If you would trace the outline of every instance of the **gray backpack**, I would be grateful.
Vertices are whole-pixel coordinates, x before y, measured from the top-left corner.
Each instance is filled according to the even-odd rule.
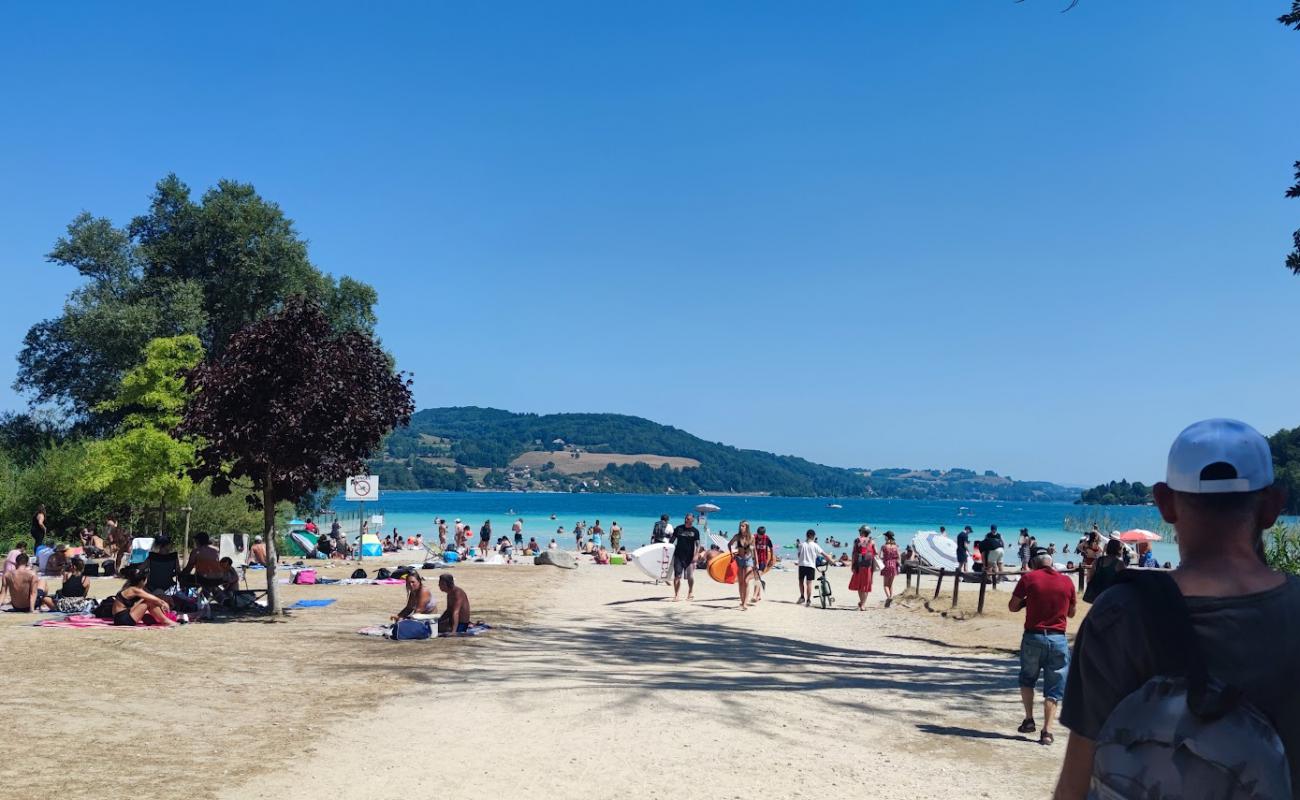
[[[1173,579],[1165,573],[1125,569],[1116,580],[1136,587],[1157,658],[1157,674],[1116,705],[1097,736],[1089,800],[1147,800],[1151,798],[1214,798],[1218,800],[1256,800],[1292,797],[1289,765],[1282,742],[1270,721],[1234,688],[1209,675],[1183,597]]]

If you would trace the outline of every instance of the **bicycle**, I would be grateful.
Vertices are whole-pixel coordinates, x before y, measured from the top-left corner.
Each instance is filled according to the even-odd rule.
[[[818,574],[817,592],[821,607],[825,609],[834,604],[834,599],[831,585],[826,575],[829,564],[823,564],[817,568]]]

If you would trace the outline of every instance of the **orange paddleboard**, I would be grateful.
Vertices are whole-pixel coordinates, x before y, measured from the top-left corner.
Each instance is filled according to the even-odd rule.
[[[733,556],[727,552],[709,561],[707,570],[711,578],[717,582],[731,584],[736,583],[738,579],[738,571],[735,565]]]

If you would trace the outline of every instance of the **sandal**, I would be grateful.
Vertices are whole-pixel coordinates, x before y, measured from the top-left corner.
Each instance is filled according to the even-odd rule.
[[[1021,733],[1033,733],[1036,729],[1036,724],[1032,718],[1026,718],[1021,724],[1017,730]]]
[[[1054,743],[1054,737],[1050,732],[1045,730],[1040,734],[1039,745],[1050,745]]]

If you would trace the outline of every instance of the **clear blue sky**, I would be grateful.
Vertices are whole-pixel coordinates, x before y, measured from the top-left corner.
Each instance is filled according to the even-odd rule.
[[[1127,4],[1089,0],[1063,15],[1064,1],[745,2],[567,3],[218,4],[8,4],[0,15],[0,392],[0,408],[23,405],[10,388],[22,335],[34,321],[56,314],[76,275],[42,260],[68,221],[83,208],[123,223],[143,209],[154,181],[173,170],[199,192],[223,176],[249,181],[293,216],[320,268],[370,281],[380,291],[380,333],[402,368],[414,372],[419,406],[476,404],[539,412],[593,410],[639,414],[717,440],[851,466],[965,466],[1064,482],[1159,478],[1167,445],[1184,423],[1210,415],[1239,416],[1267,432],[1300,424],[1295,322],[1300,283],[1281,267],[1300,205],[1281,196],[1300,151],[1299,36],[1272,22],[1288,3],[1164,0]]]

